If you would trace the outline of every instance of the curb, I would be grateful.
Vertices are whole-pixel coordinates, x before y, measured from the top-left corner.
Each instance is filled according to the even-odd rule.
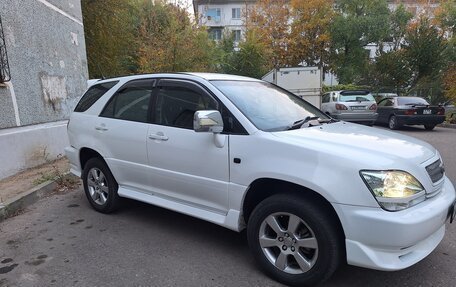
[[[52,193],[58,186],[56,180],[50,180],[36,186],[31,189],[16,196],[4,202],[0,203],[0,222],[12,216],[19,211],[31,205],[39,200],[44,197]],[[68,172],[64,177],[71,176]]]
[[[456,124],[443,123],[439,125],[440,127],[449,128],[456,129]]]

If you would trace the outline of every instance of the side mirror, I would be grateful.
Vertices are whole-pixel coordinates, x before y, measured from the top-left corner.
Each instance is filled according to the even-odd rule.
[[[219,111],[215,110],[205,110],[201,111],[196,111],[194,115],[193,127],[195,132],[204,132],[221,133],[223,130],[223,120],[221,115]]]

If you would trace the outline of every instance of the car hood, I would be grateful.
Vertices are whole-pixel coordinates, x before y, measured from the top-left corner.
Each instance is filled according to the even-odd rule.
[[[286,141],[290,141],[296,144],[311,148],[336,154],[340,154],[358,156],[363,156],[362,160],[369,160],[369,158],[381,157],[393,160],[401,159],[420,164],[434,156],[436,153],[436,149],[427,143],[417,139],[397,133],[377,128],[374,128],[361,125],[343,122],[334,123],[288,131],[274,132],[274,135]]]

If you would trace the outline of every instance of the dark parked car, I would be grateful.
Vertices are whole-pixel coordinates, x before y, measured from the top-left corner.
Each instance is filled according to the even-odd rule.
[[[404,125],[424,125],[426,130],[431,130],[438,124],[442,123],[445,119],[445,109],[440,106],[431,106],[425,99],[418,97],[390,97],[382,100],[378,103],[377,114],[378,112],[377,124],[388,124],[390,129],[397,129]]]

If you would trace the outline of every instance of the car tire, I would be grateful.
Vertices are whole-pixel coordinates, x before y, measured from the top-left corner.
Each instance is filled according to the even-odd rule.
[[[282,283],[292,286],[313,286],[324,281],[330,277],[339,266],[344,256],[344,239],[337,224],[330,214],[310,200],[305,200],[300,197],[287,194],[281,194],[269,197],[260,203],[253,211],[248,221],[247,230],[247,235],[249,246],[260,267],[272,278]],[[289,226],[290,221],[295,228]],[[278,223],[273,228],[274,222]]]
[[[118,208],[120,200],[118,193],[118,185],[116,181],[105,162],[99,158],[93,158],[88,160],[84,167],[82,174],[83,185],[87,199],[93,208],[97,211],[103,213],[110,213],[114,211]]]
[[[388,125],[388,126],[391,130],[395,130],[399,128],[399,124],[397,123],[397,119],[395,115],[393,115],[389,118]]]
[[[428,130],[433,130],[435,127],[435,125],[424,125],[425,129]]]

